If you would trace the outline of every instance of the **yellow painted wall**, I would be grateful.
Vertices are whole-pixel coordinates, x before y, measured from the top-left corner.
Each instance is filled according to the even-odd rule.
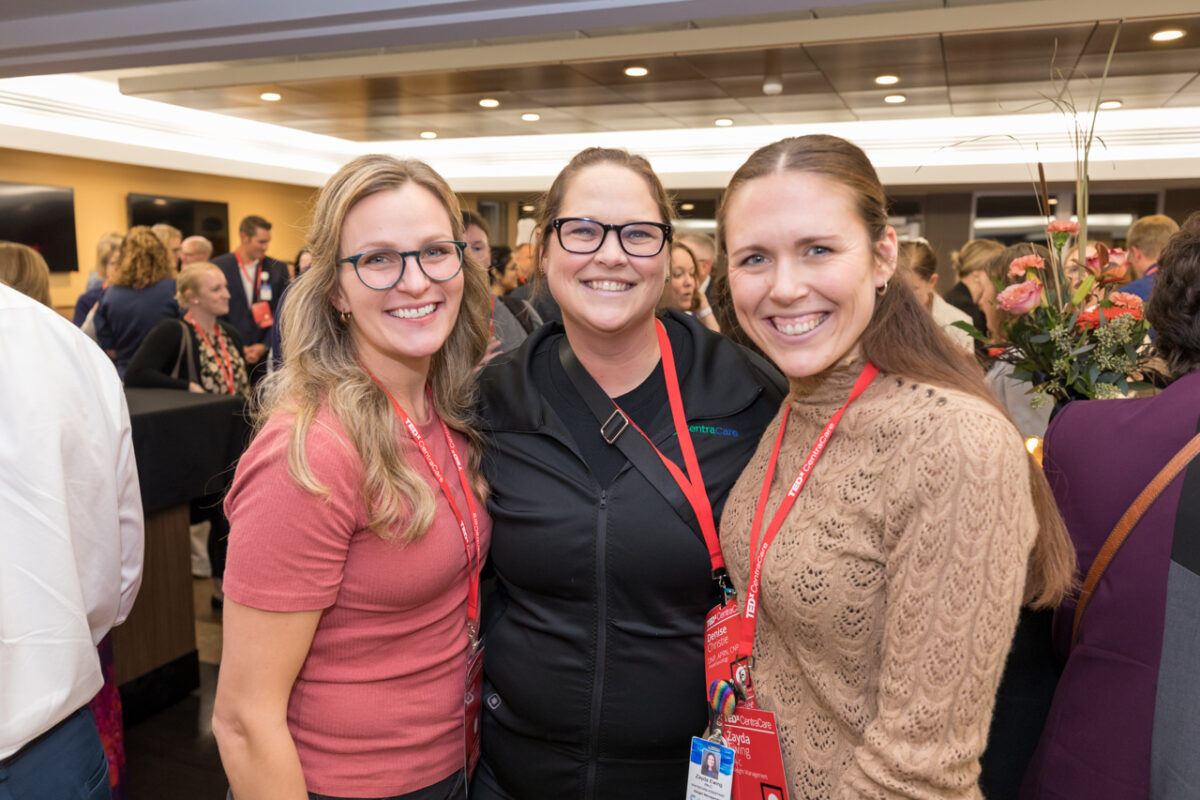
[[[51,296],[53,305],[68,316],[94,265],[96,243],[103,234],[111,231],[124,232],[127,228],[127,193],[134,192],[228,203],[231,241],[237,242],[236,228],[242,218],[251,214],[261,215],[272,223],[271,256],[290,262],[303,244],[311,206],[317,190],[311,187],[242,179],[0,148],[0,181],[71,187],[74,191],[76,230],[80,271],[71,273],[51,272]]]

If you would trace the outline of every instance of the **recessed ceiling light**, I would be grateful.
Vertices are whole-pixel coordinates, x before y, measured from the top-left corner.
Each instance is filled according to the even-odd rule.
[[[428,130],[420,132],[419,137],[425,139],[435,139],[438,135],[436,131]]]
[[[895,104],[905,103],[907,101],[907,97],[902,94],[892,94],[894,95],[889,95],[884,98],[884,103]]]
[[[479,106],[486,108],[495,108],[500,106],[500,101],[496,99],[492,98],[484,98],[479,100]]]
[[[885,74],[875,77],[874,82],[878,85],[892,85],[896,84],[901,80],[898,76],[890,74]]]
[[[260,93],[260,99],[269,102],[276,102],[281,100],[281,94],[269,91]]]
[[[692,203],[682,203],[679,207],[681,211],[691,211],[695,209],[695,205]]]
[[[641,66],[630,66],[624,69],[624,74],[630,77],[643,77],[648,75],[648,68]]]
[[[1052,197],[1048,199],[1048,204],[1051,205],[1055,205],[1058,203],[1058,199],[1053,197]]]
[[[164,198],[154,198],[153,204],[159,206],[166,206],[168,201]]]
[[[728,127],[733,125],[734,121],[730,118],[719,118],[714,120],[714,125],[721,127]]]
[[[1185,36],[1185,31],[1178,29],[1166,29],[1155,32],[1151,37],[1152,41],[1163,42],[1176,40]]]
[[[530,113],[524,113],[521,115],[521,119],[528,122],[537,121],[541,119],[540,114],[536,113],[528,112]]]
[[[1123,101],[1115,99],[1113,100],[1107,100],[1103,101],[1099,104],[1099,108],[1107,110],[1121,108],[1123,104]]]
[[[522,212],[532,212],[536,210],[535,206],[531,204],[526,204],[521,207]]]

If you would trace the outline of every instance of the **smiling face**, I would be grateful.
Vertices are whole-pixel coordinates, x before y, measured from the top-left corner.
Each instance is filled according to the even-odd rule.
[[[823,372],[848,356],[857,355],[859,341],[873,314],[877,290],[893,275],[896,263],[896,236],[889,226],[882,240],[872,243],[850,192],[836,181],[815,173],[790,171],[768,174],[743,183],[727,202],[725,237],[729,267],[729,284],[736,314],[745,331],[788,377],[803,378]]]
[[[605,337],[619,335],[649,322],[662,291],[670,257],[668,247],[649,257],[630,256],[623,251],[615,233],[608,231],[599,250],[585,255],[570,253],[562,248],[554,231],[547,234],[541,266],[545,272],[550,290],[562,309],[564,322],[570,334],[572,327],[588,335]],[[654,222],[664,223],[647,181],[627,167],[600,162],[576,173],[567,186],[557,216],[589,218],[603,223]]]
[[[461,269],[452,279],[439,283],[427,279],[411,255],[406,259],[402,280],[389,290],[368,289],[359,279],[352,264],[342,262],[333,303],[339,311],[350,313],[348,325],[358,356],[373,374],[385,381],[398,370],[427,373],[430,357],[440,349],[454,327],[463,297],[464,279]],[[452,228],[448,212],[434,193],[411,181],[398,188],[379,192],[361,200],[348,211],[341,231],[339,259],[377,249],[389,249],[402,252],[420,250],[430,243],[453,240]]]
[[[225,276],[219,268],[206,269],[199,279],[196,291],[189,296],[192,311],[198,310],[204,314],[215,317],[227,314],[229,310],[229,301],[230,295]]]
[[[696,264],[688,251],[678,246],[671,249],[671,261],[669,279],[664,291],[663,304],[667,307],[683,311],[691,310],[696,281]]]

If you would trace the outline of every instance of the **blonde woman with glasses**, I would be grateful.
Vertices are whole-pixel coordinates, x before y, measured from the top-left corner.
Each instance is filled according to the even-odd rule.
[[[267,797],[438,800],[464,797],[470,741],[468,667],[477,661],[478,574],[491,537],[476,435],[467,423],[476,369],[488,342],[489,294],[485,267],[465,257],[459,206],[446,182],[424,163],[376,155],[357,158],[332,177],[319,196],[310,235],[313,264],[292,286],[285,303],[284,364],[264,385],[256,437],[239,466],[226,506],[232,529],[225,580],[224,650],[212,725],[236,800]]]

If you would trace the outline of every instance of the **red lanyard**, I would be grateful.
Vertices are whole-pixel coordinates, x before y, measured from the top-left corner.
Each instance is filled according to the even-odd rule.
[[[254,279],[252,280],[239,252],[234,249],[234,254],[240,270],[247,282],[251,283],[253,295],[249,302],[256,302],[260,292],[262,271],[262,266],[261,259],[256,262],[255,273]]]
[[[647,440],[681,489],[695,512],[710,556],[714,576],[723,572],[725,565],[718,538],[712,510],[686,420],[671,344],[661,321],[655,320],[665,379],[673,421],[687,471],[686,476],[675,463],[662,454],[649,438],[622,410],[622,414],[633,428]]]
[[[397,416],[402,422],[421,453],[440,488],[460,528],[466,552],[468,576],[468,631],[472,649],[478,641],[479,621],[479,583],[481,568],[480,524],[471,485],[448,427],[443,420],[439,419],[446,443],[455,465],[471,519],[471,532],[469,532],[464,518],[457,505],[441,469],[416,425],[388,390],[367,370],[368,374],[384,392],[390,401]],[[429,401],[431,410],[433,406],[431,395]]]
[[[756,507],[751,534],[750,549],[753,559],[738,650],[738,659],[749,659],[753,649],[761,576],[767,553],[777,533],[838,425],[847,407],[866,389],[878,372],[878,368],[869,361],[864,367],[844,405],[829,420],[777,510],[760,542],[756,542],[761,529],[780,450],[792,406],[787,406],[767,469],[758,503]]]
[[[219,354],[205,333],[196,322],[191,313],[187,312],[184,317],[192,326],[199,336],[220,367],[225,378],[227,391],[232,396],[235,392],[235,384],[234,371],[231,357],[225,343],[219,324],[217,325],[215,338],[220,348]]]

